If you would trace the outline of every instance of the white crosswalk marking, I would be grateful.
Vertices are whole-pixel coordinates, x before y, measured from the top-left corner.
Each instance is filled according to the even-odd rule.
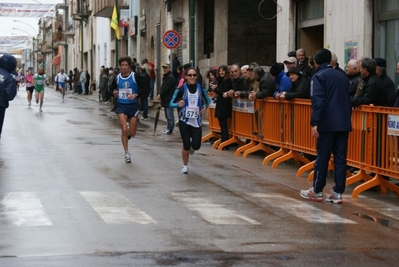
[[[322,209],[321,205],[320,208],[314,206],[310,204],[305,200],[301,201],[278,194],[251,193],[247,193],[249,196],[261,199],[268,204],[276,207],[286,212],[291,214],[296,217],[311,223],[323,223],[327,224],[332,223],[357,224],[357,222],[347,219],[341,217],[335,214],[329,212]],[[322,205],[324,204],[318,203]]]
[[[121,194],[114,192],[79,192],[107,224],[127,224],[131,223],[146,224],[155,224],[157,223],[154,219],[144,212],[142,211]]]
[[[48,226],[52,225],[52,221],[48,217],[40,200],[36,193],[30,192],[12,192],[7,194],[0,202],[0,225],[32,226]]]
[[[189,193],[172,193],[174,199],[181,203],[188,208],[188,209],[197,213],[205,220],[212,224],[225,225],[245,225],[249,224],[254,225],[261,225],[258,221],[254,220],[243,215],[238,214],[236,211],[228,209],[223,205],[215,204],[205,198],[199,197]]]

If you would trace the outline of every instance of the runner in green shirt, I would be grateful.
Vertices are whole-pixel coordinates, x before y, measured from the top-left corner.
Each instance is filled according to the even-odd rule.
[[[33,79],[33,83],[35,87],[35,95],[36,103],[39,103],[39,99],[40,101],[39,111],[41,112],[43,111],[42,109],[44,94],[44,84],[48,85],[49,83],[49,81],[46,75],[47,74],[44,74],[43,68],[39,68],[37,73],[35,74]]]

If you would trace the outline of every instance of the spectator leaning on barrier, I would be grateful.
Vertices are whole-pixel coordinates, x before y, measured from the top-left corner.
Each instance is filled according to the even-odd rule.
[[[349,81],[349,93],[351,98],[354,97],[356,92],[358,88],[362,83],[362,79],[358,70],[357,64],[357,60],[355,59],[351,59],[347,64],[346,69],[347,77]]]
[[[251,92],[248,98],[252,101],[256,99],[262,99],[266,97],[272,97],[275,90],[275,86],[272,78],[269,72],[265,72],[262,67],[258,66],[254,68],[253,73],[253,78],[256,79],[259,83],[259,90],[256,92]]]
[[[310,96],[310,83],[308,79],[300,72],[299,68],[295,67],[293,67],[287,70],[289,71],[286,74],[289,78],[292,83],[292,84],[291,88],[289,92],[281,92],[279,98],[282,99],[291,100],[295,98],[303,98],[308,99]]]
[[[245,81],[241,74],[241,71],[240,66],[237,62],[236,64],[233,64],[230,68],[231,77],[232,81],[232,88],[229,92],[229,97],[231,97],[232,98],[236,96],[235,92],[240,92],[245,90]]]
[[[245,65],[241,67],[241,76],[243,79],[243,89],[240,91],[238,91],[238,90],[234,92],[234,97],[239,98],[245,98],[247,97],[251,87],[251,78],[248,69],[249,65]]]
[[[281,63],[282,67],[281,67],[279,63],[274,63],[271,67],[270,69],[270,73],[272,77],[273,81],[276,85],[276,88],[274,94],[273,92],[273,96],[275,99],[279,99],[281,93],[290,91],[292,84],[290,80],[286,75],[282,68],[284,65],[282,64]]]
[[[388,96],[390,101],[390,106],[393,106],[395,99],[396,93],[395,86],[391,78],[387,75],[386,74],[386,60],[382,58],[375,58],[376,63],[377,67],[376,68],[376,72],[377,76],[379,76],[383,84],[387,91]]]
[[[362,105],[368,105],[372,104],[375,106],[390,106],[390,102],[387,91],[383,84],[381,80],[376,74],[376,63],[374,59],[365,57],[361,59],[360,72],[361,76],[363,80],[363,86],[359,88],[358,96],[352,100],[352,105],[355,107]]]
[[[240,97],[243,98],[249,98],[249,96],[251,93],[255,94],[259,89],[259,83],[256,78],[253,69],[258,66],[257,64],[253,62],[248,65],[247,70],[246,90],[247,91],[241,92]]]
[[[346,173],[346,162],[348,141],[349,133],[352,129],[351,124],[351,109],[349,95],[349,82],[345,75],[329,66],[331,59],[331,52],[325,48],[317,51],[314,59],[316,68],[316,72],[311,79],[311,100],[312,104],[311,127],[312,125],[311,133],[317,140],[317,156],[314,168],[314,174],[313,187],[307,190],[301,190],[300,195],[305,198],[316,201],[324,201],[323,190],[326,184],[326,178],[328,170],[328,166],[332,152],[334,156],[334,175],[335,185],[326,198],[326,202],[332,202],[338,204],[342,204],[342,195],[345,191]]]

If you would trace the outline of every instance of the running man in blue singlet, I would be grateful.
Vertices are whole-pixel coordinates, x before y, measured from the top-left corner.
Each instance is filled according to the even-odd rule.
[[[136,135],[139,109],[138,101],[139,97],[139,85],[138,87],[140,77],[130,70],[131,58],[128,56],[119,58],[118,60],[120,71],[118,75],[110,85],[110,88],[117,100],[117,106],[116,110],[122,131],[121,135],[121,139],[125,154],[125,163],[131,163],[131,157],[128,148],[128,140]]]

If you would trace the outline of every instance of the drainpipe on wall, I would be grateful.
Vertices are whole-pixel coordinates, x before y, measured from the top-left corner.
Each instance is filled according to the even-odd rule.
[[[192,66],[195,67],[195,23],[195,0],[190,0],[189,7],[190,18],[189,25],[190,44],[189,53],[189,59],[191,63]]]
[[[119,65],[118,60],[119,56],[119,52],[118,45],[119,47],[119,42],[118,38],[115,38],[115,66],[118,66]],[[117,19],[119,25],[119,19],[118,4],[118,0],[115,0],[115,5],[117,12]],[[119,31],[119,28],[118,29]]]
[[[81,0],[80,3],[80,45],[81,49],[80,54],[81,60],[80,64],[80,68],[83,69],[83,1]]]

